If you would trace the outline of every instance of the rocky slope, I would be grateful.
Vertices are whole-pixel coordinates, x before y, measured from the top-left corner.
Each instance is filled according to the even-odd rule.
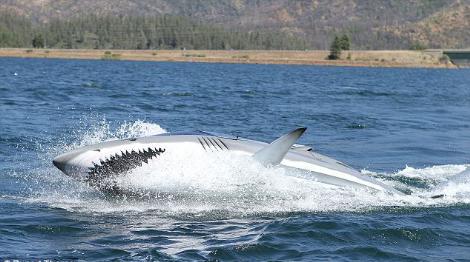
[[[157,15],[166,14],[187,16],[193,19],[230,28],[232,30],[267,30],[274,31],[279,30],[303,37],[311,43],[312,48],[327,49],[334,34],[348,33],[351,37],[353,49],[406,49],[416,43],[432,48],[470,48],[470,0],[308,0],[272,0],[268,1],[256,0],[79,0],[0,0],[0,9],[10,10],[26,16],[38,22],[46,22],[56,18],[64,19],[86,13],[125,15]]]

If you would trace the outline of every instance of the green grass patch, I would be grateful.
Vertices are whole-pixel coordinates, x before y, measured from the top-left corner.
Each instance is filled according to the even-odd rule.
[[[232,56],[233,59],[249,59],[249,56],[247,55],[235,55],[237,56]]]
[[[120,60],[121,58],[121,54],[113,54],[113,53],[109,51],[105,51],[103,56],[102,57],[103,60]]]
[[[204,54],[183,54],[184,57],[206,57],[206,55]]]

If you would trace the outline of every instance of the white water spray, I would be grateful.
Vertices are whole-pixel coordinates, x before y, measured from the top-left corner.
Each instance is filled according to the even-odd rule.
[[[261,213],[349,211],[359,211],[393,206],[410,207],[441,206],[464,203],[470,203],[470,174],[464,174],[469,165],[448,165],[436,166],[419,169],[408,167],[394,174],[379,174],[391,179],[381,180],[387,184],[412,191],[411,195],[401,196],[394,196],[384,193],[361,190],[352,190],[330,186],[316,182],[307,172],[280,167],[266,168],[249,157],[235,156],[229,152],[198,155],[182,150],[178,156],[168,153],[129,173],[118,178],[117,183],[120,188],[137,193],[143,198],[111,201],[101,194],[79,182],[70,181],[65,176],[59,176],[68,182],[62,187],[56,186],[58,176],[48,182],[56,185],[36,196],[32,197],[29,201],[41,201],[53,206],[75,211],[102,212],[142,211],[157,210],[162,213],[178,214],[182,213],[221,212],[231,215],[247,215]],[[66,151],[76,147],[99,142],[130,137],[138,137],[159,134],[167,132],[157,124],[140,121],[124,123],[113,132],[105,121],[88,131],[84,131],[81,139],[75,143],[56,150]],[[427,184],[426,188],[420,188],[400,182],[403,177],[417,179]],[[444,194],[444,198],[436,199],[429,198],[437,194]],[[380,175],[363,169],[364,174],[374,176]],[[50,172],[59,172],[52,168]]]

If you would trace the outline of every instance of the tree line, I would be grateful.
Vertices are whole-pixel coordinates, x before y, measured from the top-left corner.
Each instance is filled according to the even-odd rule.
[[[227,50],[231,49],[242,50],[252,49],[281,50],[302,50],[308,48],[306,41],[293,35],[276,31],[236,31],[202,23],[184,17],[164,15],[160,16],[115,16],[107,15],[103,16],[91,15],[77,16],[70,19],[57,19],[44,23],[35,23],[27,18],[11,12],[0,12],[0,47],[37,48],[91,49],[194,49]]]

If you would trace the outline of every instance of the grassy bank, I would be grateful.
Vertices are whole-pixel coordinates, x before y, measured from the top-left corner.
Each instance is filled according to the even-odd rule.
[[[342,55],[340,60],[327,60],[328,51],[264,51],[257,50],[249,51],[227,50],[189,50],[185,51],[179,50],[100,50],[78,49],[37,49],[5,48],[0,50],[0,57],[20,57],[43,58],[91,59],[123,60],[140,61],[194,62],[233,63],[266,64],[295,64],[318,65],[349,66],[382,67],[413,67],[436,68],[454,68],[454,66],[444,58],[440,52],[412,51],[378,50],[380,51],[343,51]]]

